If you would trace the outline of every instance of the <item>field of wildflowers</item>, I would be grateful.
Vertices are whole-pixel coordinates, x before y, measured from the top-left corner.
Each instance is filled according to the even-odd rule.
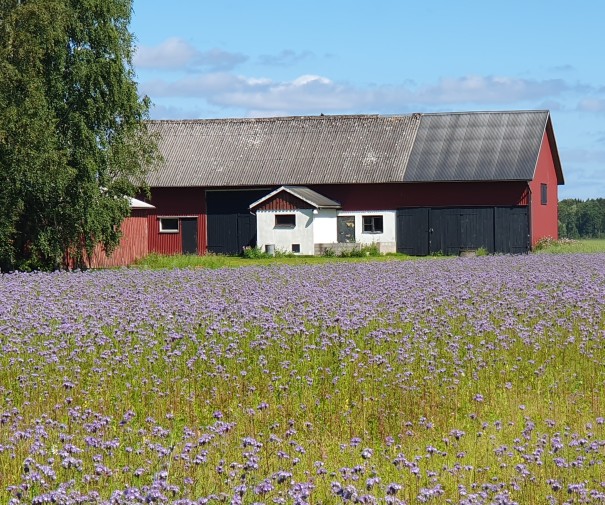
[[[292,266],[270,266],[215,270],[121,270],[75,273],[0,275],[0,504],[209,504],[454,503],[458,504],[603,503],[605,493],[605,254],[507,256]]]

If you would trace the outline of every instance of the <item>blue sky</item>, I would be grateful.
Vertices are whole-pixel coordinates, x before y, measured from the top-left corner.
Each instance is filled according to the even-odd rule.
[[[605,3],[601,0],[509,0],[505,2],[466,0],[213,0],[135,0],[131,29],[138,41],[134,64],[141,92],[153,100],[152,119],[207,118],[334,114],[401,114],[421,112],[488,110],[550,109],[566,181],[559,189],[560,198],[605,198]]]

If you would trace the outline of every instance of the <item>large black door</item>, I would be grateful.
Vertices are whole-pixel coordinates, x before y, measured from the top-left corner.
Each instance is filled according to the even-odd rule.
[[[438,253],[457,255],[462,251],[484,248],[491,253],[520,253],[529,251],[529,224],[527,207],[450,207],[446,208],[418,208],[398,209],[397,214],[397,252],[413,255],[422,255]]]
[[[528,252],[530,247],[528,207],[495,207],[495,250],[498,252],[514,254]]]
[[[207,209],[207,225],[208,251],[219,254],[240,254],[244,247],[256,247],[256,216],[250,213],[248,205],[267,195],[268,189],[261,190],[223,191],[207,191],[206,195]]]
[[[429,229],[430,233],[429,252],[432,254],[437,253],[441,253],[449,255],[454,254],[458,254],[460,249],[459,245],[460,239],[459,209],[441,208],[434,208],[430,210],[429,219]]]
[[[430,218],[430,227],[432,231],[430,245],[430,253],[458,254],[462,251],[484,248],[490,253],[494,253],[494,207],[460,207],[458,208],[439,208],[431,209]]]
[[[459,217],[460,235],[458,252],[461,250],[470,250],[484,248],[490,253],[494,253],[494,208],[490,207],[479,207],[473,208],[460,209]]]
[[[182,245],[182,254],[197,254],[197,228],[198,230],[197,222],[197,218],[182,218],[180,222],[181,227]]]
[[[429,208],[410,208],[397,210],[396,234],[397,248],[397,252],[405,254],[423,256],[429,254]]]

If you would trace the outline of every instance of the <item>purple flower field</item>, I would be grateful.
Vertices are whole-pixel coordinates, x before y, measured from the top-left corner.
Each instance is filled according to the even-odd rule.
[[[0,278],[0,504],[228,504],[449,503],[461,504],[604,503],[605,493],[605,254],[500,256],[209,270],[120,270],[43,274],[8,274]]]

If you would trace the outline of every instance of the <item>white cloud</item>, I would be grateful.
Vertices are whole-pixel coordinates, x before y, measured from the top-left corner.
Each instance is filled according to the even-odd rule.
[[[212,97],[223,93],[227,90],[250,89],[260,86],[264,80],[260,79],[252,80],[239,77],[230,73],[222,72],[211,73],[184,77],[172,82],[168,82],[162,79],[157,79],[140,84],[140,88],[143,93],[152,97],[193,97],[204,98],[208,100]]]
[[[158,46],[153,47],[141,46],[137,47],[133,62],[135,67],[144,68],[173,69],[184,68],[197,56],[197,50],[182,39],[174,37],[168,39]]]
[[[578,110],[585,112],[594,112],[598,113],[605,112],[605,99],[589,98],[581,100],[578,104]]]
[[[246,61],[248,57],[239,53],[232,53],[215,48],[202,52],[181,38],[174,37],[166,40],[159,45],[154,47],[142,46],[138,47],[133,59],[134,66],[143,69],[188,70],[204,68],[214,70],[229,70]]]
[[[312,56],[312,53],[308,51],[298,52],[291,50],[284,50],[275,55],[262,55],[258,58],[261,65],[274,66],[288,66],[293,65]]]
[[[419,103],[441,104],[446,103],[489,103],[494,104],[541,99],[556,96],[568,90],[569,86],[562,80],[558,79],[545,80],[541,81],[498,76],[466,76],[457,78],[447,78],[440,80],[436,85],[425,87],[414,94]]]
[[[564,96],[581,88],[559,80],[535,80],[498,76],[469,76],[445,78],[431,84],[419,85],[409,82],[398,85],[390,85],[359,87],[336,82],[324,76],[309,74],[301,75],[287,81],[276,81],[266,77],[256,77],[236,75],[231,72],[212,72],[199,74],[191,74],[173,81],[161,80],[149,81],[141,85],[142,91],[152,97],[181,97],[198,98],[213,106],[240,111],[240,115],[249,116],[252,110],[258,115],[267,115],[282,110],[282,115],[330,113],[399,113],[417,111],[438,110],[512,108],[540,108],[545,104],[560,104]]]

